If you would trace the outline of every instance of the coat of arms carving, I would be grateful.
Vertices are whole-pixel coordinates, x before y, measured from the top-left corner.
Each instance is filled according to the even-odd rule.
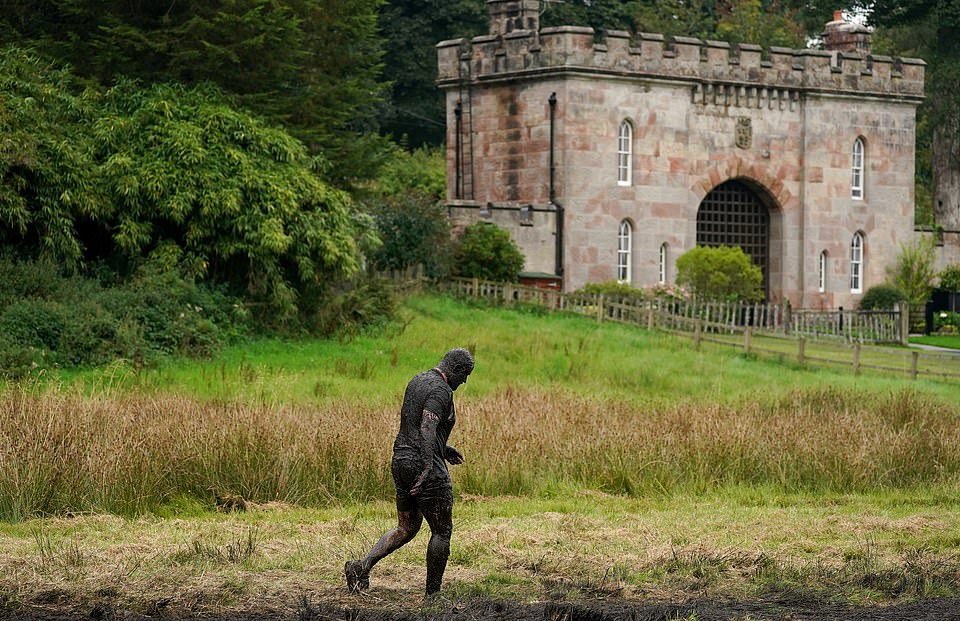
[[[751,147],[752,143],[752,125],[750,117],[738,117],[735,132],[735,143],[738,148],[747,149]]]

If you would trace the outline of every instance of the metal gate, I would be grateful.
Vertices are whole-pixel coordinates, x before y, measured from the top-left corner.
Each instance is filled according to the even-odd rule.
[[[762,271],[764,292],[768,291],[768,273],[770,222],[769,211],[753,190],[743,183],[735,180],[730,180],[721,184],[708,193],[701,203],[697,215],[696,243],[700,246],[739,246]]]

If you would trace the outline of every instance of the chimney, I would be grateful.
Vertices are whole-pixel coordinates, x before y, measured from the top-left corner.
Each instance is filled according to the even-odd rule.
[[[869,55],[872,30],[865,26],[844,20],[842,11],[838,10],[834,12],[833,20],[827,23],[822,34],[825,50],[836,52],[855,52]]]
[[[528,30],[536,32],[539,30],[539,20],[540,4],[539,0],[487,0],[490,18],[490,35],[504,35],[516,30]]]

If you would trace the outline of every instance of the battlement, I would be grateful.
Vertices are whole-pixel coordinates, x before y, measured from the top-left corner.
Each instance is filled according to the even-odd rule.
[[[701,86],[700,92],[706,91],[708,85],[734,86],[781,89],[787,92],[806,91],[889,97],[918,101],[923,98],[925,62],[919,59],[891,57],[851,51],[829,51],[773,47],[766,49],[750,44],[737,45],[688,37],[666,37],[662,35],[611,30],[598,37],[592,28],[567,26],[530,30],[515,30],[507,33],[444,41],[438,44],[439,86],[450,88],[465,82],[482,82],[561,73],[577,73],[643,79],[658,79],[690,82]]]

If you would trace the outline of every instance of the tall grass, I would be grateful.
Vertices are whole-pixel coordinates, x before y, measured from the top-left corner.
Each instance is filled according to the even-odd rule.
[[[960,408],[909,390],[881,394],[831,389],[801,389],[779,398],[713,405],[688,404],[650,409],[628,402],[598,402],[567,393],[507,390],[462,402],[452,440],[465,454],[468,463],[453,469],[456,489],[465,493],[542,495],[578,487],[634,495],[713,490],[728,485],[763,485],[790,491],[850,492],[921,485],[953,485],[960,479]],[[154,510],[184,495],[212,502],[215,494],[236,494],[255,502],[278,500],[311,506],[392,496],[389,461],[397,408],[331,404],[319,409],[204,403],[179,397],[89,397],[66,392],[33,393],[12,389],[0,394],[0,519],[17,520],[37,515],[95,511],[135,514]]]

